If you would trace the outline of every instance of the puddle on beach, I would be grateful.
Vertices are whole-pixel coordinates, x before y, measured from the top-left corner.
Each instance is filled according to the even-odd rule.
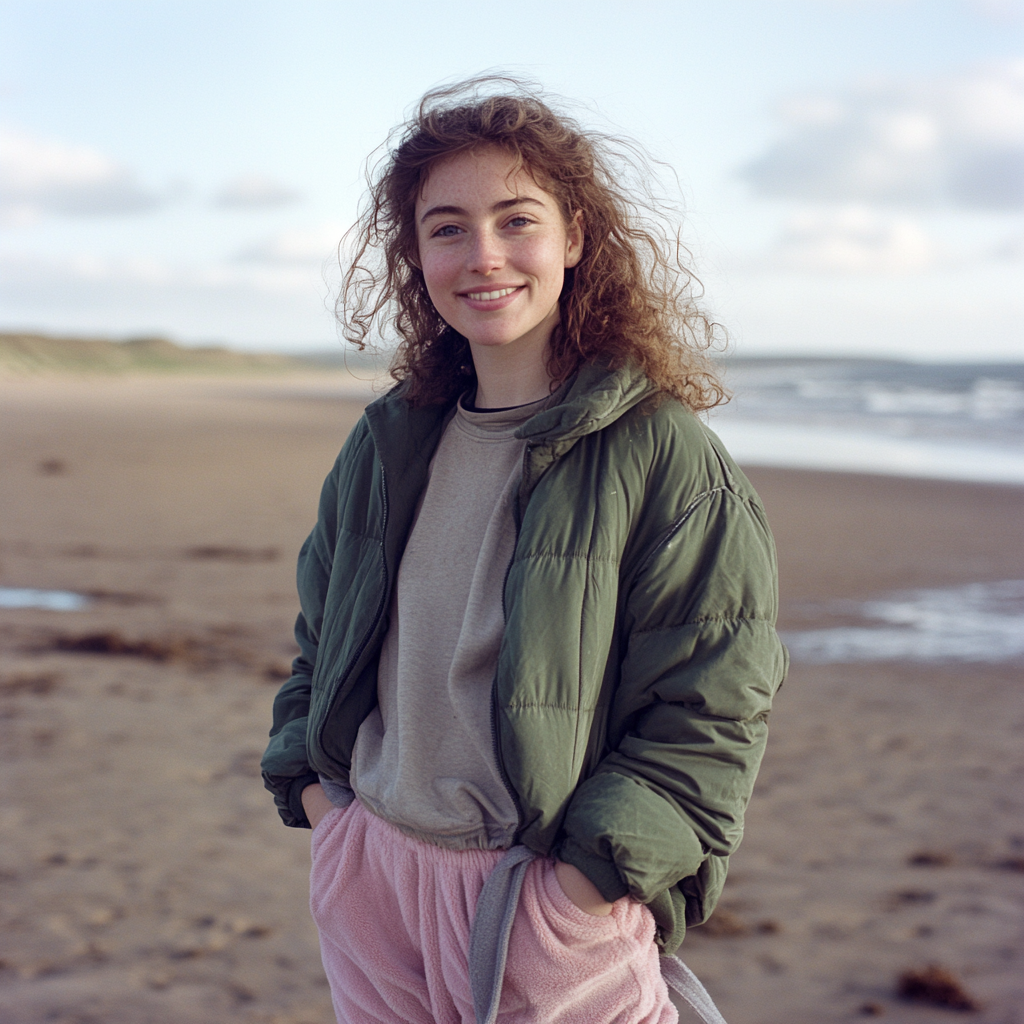
[[[934,661],[988,663],[1024,662],[1024,580],[1011,580],[949,588],[905,591],[859,605],[839,601],[826,606],[827,611],[848,618],[851,613],[878,625],[848,626],[782,633],[794,661],[815,664],[875,661]]]
[[[0,587],[0,609],[40,609],[56,611],[79,611],[87,607],[92,602],[88,597],[73,592],[41,589]]]

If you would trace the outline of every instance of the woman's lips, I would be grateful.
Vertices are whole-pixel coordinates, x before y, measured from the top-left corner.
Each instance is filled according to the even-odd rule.
[[[489,311],[501,309],[510,304],[525,287],[525,285],[507,286],[498,288],[480,289],[469,292],[460,293],[459,298],[472,309],[480,311]]]

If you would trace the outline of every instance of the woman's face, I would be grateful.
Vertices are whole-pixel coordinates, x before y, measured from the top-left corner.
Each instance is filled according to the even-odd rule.
[[[583,234],[579,216],[567,226],[555,199],[537,184],[526,168],[512,175],[513,158],[500,149],[491,147],[454,156],[433,168],[421,190],[415,212],[420,265],[431,300],[444,321],[468,340],[472,348],[510,346],[535,351],[544,359],[548,341],[559,319],[558,303],[566,268],[575,266],[581,257]]]

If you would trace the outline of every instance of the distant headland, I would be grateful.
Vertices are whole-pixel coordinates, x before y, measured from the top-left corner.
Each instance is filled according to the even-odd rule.
[[[276,373],[317,369],[340,369],[367,365],[368,358],[342,349],[293,354],[243,352],[216,345],[198,346],[180,345],[162,336],[144,336],[121,340],[99,337],[60,336],[40,333],[0,331],[0,373],[11,374],[69,373],[106,374],[156,373],[225,374]]]

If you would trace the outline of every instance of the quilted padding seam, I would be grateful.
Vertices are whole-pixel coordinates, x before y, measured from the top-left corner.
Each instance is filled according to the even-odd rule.
[[[691,626],[697,626],[711,624],[727,624],[760,623],[773,624],[771,617],[749,616],[742,616],[738,617],[705,617],[674,624],[632,630],[632,636],[680,629]]]

